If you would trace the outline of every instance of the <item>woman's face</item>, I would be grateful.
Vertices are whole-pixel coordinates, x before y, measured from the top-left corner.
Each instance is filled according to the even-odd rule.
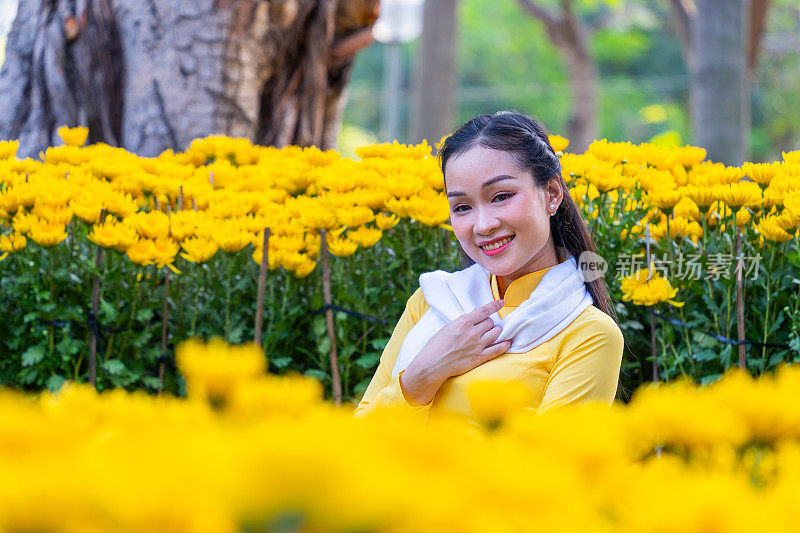
[[[556,264],[557,260],[550,230],[550,213],[555,212],[562,199],[562,191],[557,179],[552,179],[545,190],[536,186],[530,173],[520,169],[511,153],[476,145],[463,154],[451,158],[446,164],[445,183],[449,203],[453,230],[463,249],[472,259],[497,276],[512,281],[521,276]],[[506,243],[497,248],[497,242]]]

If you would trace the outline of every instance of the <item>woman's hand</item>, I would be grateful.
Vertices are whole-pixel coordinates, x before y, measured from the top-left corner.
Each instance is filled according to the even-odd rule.
[[[501,327],[495,326],[490,316],[503,307],[503,300],[495,300],[461,316],[441,328],[428,342],[400,376],[401,387],[406,397],[412,405],[423,405],[429,403],[446,379],[462,374],[506,352],[511,347],[511,339],[494,344],[501,332]]]

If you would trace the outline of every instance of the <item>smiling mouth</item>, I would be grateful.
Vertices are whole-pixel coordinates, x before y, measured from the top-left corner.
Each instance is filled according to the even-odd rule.
[[[490,244],[483,246],[479,247],[485,251],[491,251],[499,248],[511,241],[516,236],[511,236]]]

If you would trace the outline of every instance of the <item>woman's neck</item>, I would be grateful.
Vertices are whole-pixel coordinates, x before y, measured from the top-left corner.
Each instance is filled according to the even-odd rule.
[[[558,255],[552,241],[549,241],[548,245],[540,256],[533,258],[526,266],[511,274],[504,276],[496,276],[498,292],[501,299],[504,298],[507,289],[513,281],[525,275],[557,265],[559,261]]]

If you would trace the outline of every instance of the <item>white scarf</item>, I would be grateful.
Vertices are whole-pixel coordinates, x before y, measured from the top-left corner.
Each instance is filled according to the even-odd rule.
[[[591,295],[586,289],[582,275],[573,256],[565,252],[566,260],[549,269],[527,299],[503,318],[496,312],[490,315],[494,323],[503,329],[495,343],[510,339],[512,343],[507,353],[524,353],[554,337],[573,321],[580,313],[594,303]],[[392,371],[392,379],[408,366],[427,343],[442,327],[463,315],[494,300],[491,288],[491,273],[476,262],[468,268],[451,273],[440,270],[421,274],[419,279],[424,298],[430,307],[410,330],[404,340]]]

